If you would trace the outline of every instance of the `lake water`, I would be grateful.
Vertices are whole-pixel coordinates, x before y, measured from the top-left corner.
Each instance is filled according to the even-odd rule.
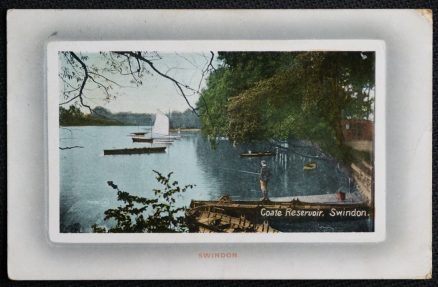
[[[255,200],[260,198],[258,174],[253,174],[259,172],[261,158],[241,158],[239,154],[249,149],[256,150],[268,148],[263,146],[234,146],[225,140],[219,141],[215,149],[210,145],[208,140],[198,132],[181,132],[182,138],[169,145],[165,153],[155,154],[103,156],[103,149],[128,148],[140,147],[151,145],[146,143],[132,143],[130,132],[145,131],[146,127],[120,126],[100,127],[99,126],[60,128],[60,147],[79,146],[84,147],[65,150],[60,150],[60,179],[61,191],[60,196],[61,232],[90,232],[90,226],[95,224],[108,226],[108,222],[103,221],[104,211],[120,205],[116,198],[116,192],[107,185],[107,181],[113,181],[121,190],[144,197],[153,197],[152,189],[161,187],[155,180],[154,169],[164,174],[174,172],[171,179],[178,180],[180,185],[191,184],[197,185],[178,198],[178,204],[189,206],[191,199],[202,200],[217,199],[224,195],[229,195],[236,200]],[[358,193],[346,176],[340,172],[335,161],[315,160],[319,168],[310,172],[303,171],[303,164],[311,160],[291,151],[280,151],[274,156],[265,158],[273,174],[269,184],[269,198],[331,194],[340,191]],[[371,220],[355,220],[320,224],[318,222],[290,225],[288,231],[372,231]],[[314,154],[318,152],[314,147],[305,146],[292,149],[302,154]]]

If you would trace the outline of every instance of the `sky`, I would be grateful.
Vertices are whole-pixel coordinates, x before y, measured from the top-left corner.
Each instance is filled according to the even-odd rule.
[[[86,86],[84,101],[92,107],[101,106],[106,108],[113,112],[155,113],[158,109],[165,112],[172,111],[184,111],[189,107],[183,97],[179,94],[175,85],[168,79],[161,76],[149,69],[152,74],[145,75],[142,80],[143,84],[136,88],[130,81],[132,76],[121,75],[118,73],[113,74],[107,73],[101,73],[113,81],[123,86],[122,88],[112,84],[113,89],[111,93],[120,93],[120,96],[108,102],[102,89],[96,89],[92,83]],[[209,63],[211,55],[209,51],[204,52],[188,53],[158,53],[161,58],[153,61],[157,69],[179,81],[197,90],[200,87],[205,87],[207,75],[202,78],[202,69]],[[106,65],[105,60],[99,53],[77,53],[83,56],[88,56],[86,63],[90,66],[94,65],[101,68]],[[195,94],[188,97],[189,102],[194,106],[200,97]],[[68,65],[63,56],[60,56],[59,66]],[[215,58],[212,65],[216,68],[219,63],[218,60]],[[192,94],[188,90],[186,94]],[[63,106],[68,108],[68,104]],[[60,79],[61,87],[63,86]]]

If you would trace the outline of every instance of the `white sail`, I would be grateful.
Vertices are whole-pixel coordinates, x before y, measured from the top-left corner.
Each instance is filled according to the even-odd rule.
[[[169,135],[169,119],[165,114],[160,111],[157,111],[155,120],[154,125],[152,129],[152,134],[154,135],[158,135],[165,136]]]

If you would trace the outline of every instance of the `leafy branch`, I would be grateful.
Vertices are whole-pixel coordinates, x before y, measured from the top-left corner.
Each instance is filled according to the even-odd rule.
[[[188,229],[185,223],[185,219],[184,215],[185,207],[177,207],[175,204],[177,196],[196,186],[191,184],[180,187],[178,181],[171,181],[172,172],[166,175],[164,175],[154,170],[157,181],[164,187],[161,189],[153,189],[155,197],[151,199],[139,196],[132,195],[127,192],[120,190],[118,186],[111,181],[106,182],[110,187],[117,191],[117,200],[123,202],[119,207],[106,210],[104,220],[115,220],[116,223],[114,227],[108,229],[105,227],[94,225],[92,227],[93,232],[102,233],[110,232],[111,233],[135,233],[154,232],[158,233],[181,232],[187,232]]]

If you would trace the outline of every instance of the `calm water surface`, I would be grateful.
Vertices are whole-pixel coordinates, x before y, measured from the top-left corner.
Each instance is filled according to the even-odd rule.
[[[215,149],[211,147],[207,139],[198,132],[182,133],[181,139],[168,146],[166,153],[154,154],[103,156],[103,149],[143,147],[151,145],[146,143],[132,143],[130,132],[144,131],[146,127],[119,126],[109,127],[60,127],[60,147],[79,146],[85,147],[60,151],[61,192],[60,196],[61,232],[90,232],[90,226],[95,223],[108,226],[103,220],[105,210],[118,206],[115,191],[107,185],[107,181],[113,181],[119,188],[132,194],[147,197],[153,197],[152,189],[161,187],[155,180],[153,169],[165,174],[174,172],[172,178],[182,184],[197,184],[194,188],[189,190],[178,199],[179,204],[189,206],[191,199],[204,200],[216,199],[226,194],[237,200],[254,200],[260,198],[258,175],[250,173],[259,171],[261,158],[240,158],[239,153],[251,149],[255,150],[266,148],[262,146],[241,146],[235,147],[227,141],[220,141]],[[347,192],[355,192],[355,187],[349,184],[348,178],[336,169],[336,163],[317,159],[318,169],[311,172],[303,172],[303,164],[310,160],[291,152],[279,152],[276,156],[263,158],[266,159],[273,175],[269,185],[269,197],[316,195],[334,193],[339,190]],[[291,225],[289,231],[369,231],[371,227],[369,220],[354,220],[356,221],[325,224],[314,223]],[[315,154],[316,150],[309,146],[296,149],[303,154]]]

